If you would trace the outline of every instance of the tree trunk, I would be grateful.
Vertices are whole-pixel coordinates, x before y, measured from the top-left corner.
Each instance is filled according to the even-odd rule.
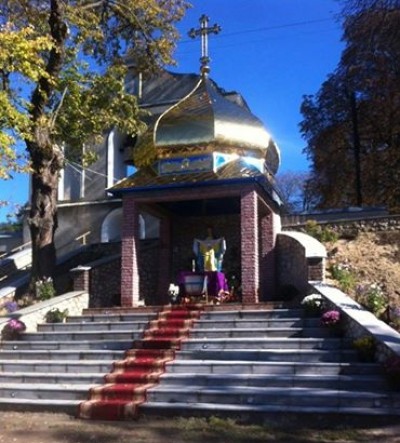
[[[54,241],[54,236],[57,226],[57,194],[59,173],[63,165],[63,155],[61,150],[57,146],[53,146],[50,151],[51,155],[47,155],[40,159],[40,165],[34,163],[34,170],[32,174],[31,191],[31,204],[28,222],[30,229],[32,245],[32,261],[31,286],[38,280],[42,280],[47,277],[53,277],[56,263],[56,253]],[[42,148],[37,145],[34,151],[43,152]],[[31,144],[30,149],[32,153],[32,145]]]
[[[31,117],[33,132],[33,139],[26,139],[27,150],[30,155],[32,172],[31,195],[30,201],[31,207],[28,221],[30,228],[32,247],[31,291],[34,291],[36,281],[53,276],[56,263],[56,254],[54,240],[54,236],[57,226],[57,195],[59,172],[63,167],[64,159],[62,151],[52,141],[52,122],[46,117],[46,109],[54,92],[54,84],[53,80],[59,77],[65,57],[65,44],[68,34],[68,28],[64,19],[66,4],[60,0],[50,0],[50,12],[49,16],[50,34],[54,42],[54,47],[50,52],[46,68],[47,74],[39,79],[37,86],[33,92],[31,102]]]

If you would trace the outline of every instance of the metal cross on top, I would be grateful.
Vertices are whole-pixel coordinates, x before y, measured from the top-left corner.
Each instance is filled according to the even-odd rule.
[[[201,35],[201,56],[200,60],[201,64],[201,71],[203,74],[207,74],[211,71],[209,65],[210,59],[208,52],[208,35],[212,33],[217,34],[221,31],[221,27],[219,25],[215,24],[211,27],[208,26],[209,22],[209,17],[203,14],[200,18],[200,28],[198,29],[192,28],[188,33],[189,37],[194,38]]]

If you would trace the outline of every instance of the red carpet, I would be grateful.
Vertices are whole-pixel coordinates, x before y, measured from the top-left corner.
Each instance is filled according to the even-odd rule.
[[[165,364],[172,361],[175,357],[175,350],[180,349],[181,341],[187,337],[194,322],[200,315],[201,305],[184,305],[180,306],[167,307],[160,312],[157,320],[150,321],[142,339],[134,343],[134,348],[126,352],[124,360],[114,362],[112,372],[105,376],[105,385],[93,388],[90,391],[88,400],[80,404],[78,414],[79,418],[103,420],[123,420],[137,417],[139,405],[146,401],[147,390],[159,382],[159,378],[165,371]]]

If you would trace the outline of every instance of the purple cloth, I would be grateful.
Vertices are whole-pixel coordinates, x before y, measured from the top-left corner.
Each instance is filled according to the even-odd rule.
[[[207,276],[207,287],[208,295],[214,297],[218,296],[218,295],[221,290],[228,291],[228,286],[227,281],[223,272],[214,271],[200,272],[180,271],[178,275],[178,279],[177,284],[182,288],[184,288],[185,276],[193,276],[197,275],[202,277]]]

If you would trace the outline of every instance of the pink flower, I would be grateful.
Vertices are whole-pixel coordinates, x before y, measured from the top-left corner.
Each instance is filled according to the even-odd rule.
[[[21,321],[16,319],[11,319],[7,324],[9,329],[15,331],[23,332],[26,328],[25,324]]]
[[[324,313],[321,318],[321,321],[323,325],[328,326],[336,325],[340,320],[340,312],[335,310],[331,310]]]

